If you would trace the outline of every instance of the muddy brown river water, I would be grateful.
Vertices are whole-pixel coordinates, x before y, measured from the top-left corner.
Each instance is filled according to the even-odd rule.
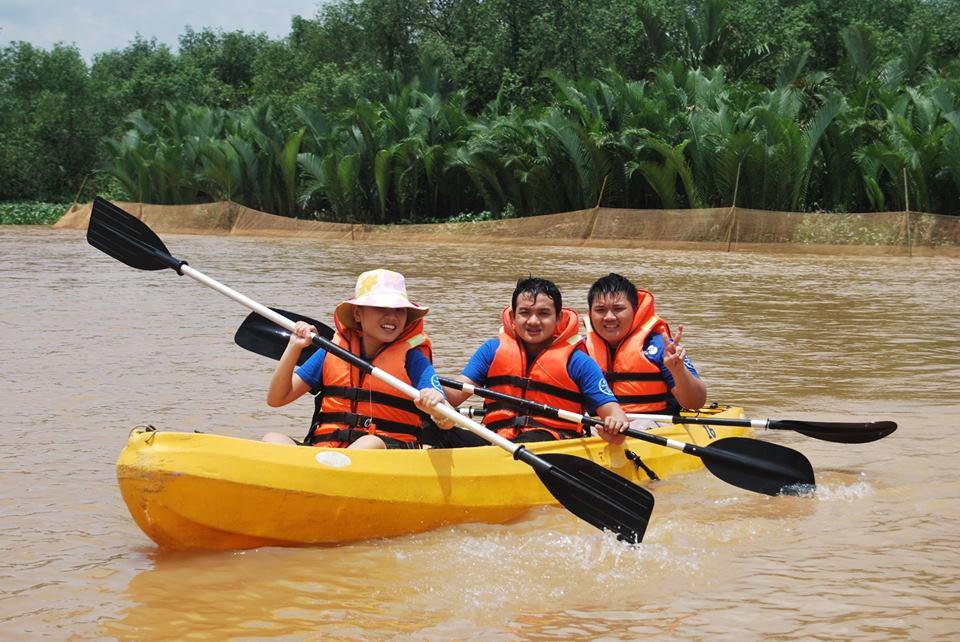
[[[273,363],[236,347],[231,338],[247,310],[184,277],[132,270],[87,246],[82,232],[35,227],[0,228],[0,640],[602,639],[955,640],[960,636],[960,298],[959,260],[946,258],[852,257],[633,250],[351,243],[164,235],[171,252],[200,270],[261,302],[328,320],[333,305],[350,294],[358,272],[382,265],[405,273],[412,298],[433,308],[427,320],[439,373],[456,374],[479,343],[495,333],[517,276],[549,276],[563,288],[566,302],[582,310],[591,280],[614,269],[655,291],[660,313],[674,325],[683,322],[685,344],[709,386],[709,400],[743,405],[751,417],[854,420],[893,419],[901,428],[883,441],[861,445],[833,444],[779,431],[758,436],[803,451],[817,470],[819,488],[813,498],[766,497],[737,489],[702,471],[651,484],[658,503],[643,544],[630,549],[555,508],[542,509],[508,525],[466,524],[412,536],[328,548],[264,549],[221,553],[175,553],[159,549],[134,525],[119,495],[113,465],[131,427],[137,424],[254,438],[271,429],[302,436],[311,411],[309,400],[272,410],[263,402]]]

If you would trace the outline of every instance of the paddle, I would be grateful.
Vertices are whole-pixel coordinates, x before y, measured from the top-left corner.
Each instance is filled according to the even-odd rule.
[[[559,454],[536,455],[521,445],[512,443],[448,406],[438,406],[435,412],[507,451],[516,459],[532,467],[543,484],[558,502],[578,517],[599,528],[616,532],[618,539],[634,543],[641,541],[653,509],[654,499],[650,492],[592,461],[571,455]],[[94,201],[87,236],[88,243],[110,256],[134,268],[145,270],[171,269],[221,293],[291,332],[295,325],[294,321],[218,282],[172,256],[159,238],[146,224],[109,202],[98,197]],[[367,362],[323,337],[312,335],[313,344],[401,391],[412,399],[418,399],[419,393],[415,388]]]
[[[751,439],[731,438],[720,440],[706,447],[671,440],[631,429],[628,434],[637,438],[680,450],[702,458],[710,471],[723,480],[744,489],[771,495],[780,494],[785,488],[815,484],[811,464],[802,454],[780,445]],[[241,347],[274,359],[280,359],[290,334],[256,314],[251,313],[236,331],[235,340]],[[470,386],[470,393],[519,405],[544,415],[578,423],[603,423],[594,419],[482,388]],[[332,329],[318,321],[305,316],[284,312],[293,319],[301,320],[313,325],[322,333],[333,333]],[[452,388],[466,389],[460,381],[441,377],[441,384]],[[660,415],[661,421],[671,419]]]
[[[677,415],[671,416],[648,414],[627,414],[630,419],[648,419],[659,422],[680,423],[706,425],[747,426],[759,429],[791,430],[813,438],[840,443],[868,443],[882,438],[896,431],[897,423],[890,421],[862,422],[831,422],[796,420],[711,418],[699,417],[694,418]]]
[[[732,437],[718,440],[705,447],[671,439],[630,428],[625,433],[631,437],[677,450],[701,458],[707,469],[717,477],[737,487],[767,495],[796,494],[808,492],[815,483],[812,466],[805,456],[796,451],[778,444],[748,438]],[[440,381],[443,386],[460,390],[486,398],[501,401],[537,414],[575,423],[595,426],[604,425],[601,420],[440,376]]]
[[[288,343],[291,332],[273,322],[266,319],[256,312],[251,312],[237,330],[234,339],[237,344],[250,351],[277,360],[281,358]],[[274,311],[293,321],[303,321],[316,328],[321,336],[327,339],[333,339],[335,333],[334,329],[314,319],[278,308],[270,308]],[[307,346],[302,350],[298,360],[298,365],[302,365],[311,356],[317,351],[316,346]]]

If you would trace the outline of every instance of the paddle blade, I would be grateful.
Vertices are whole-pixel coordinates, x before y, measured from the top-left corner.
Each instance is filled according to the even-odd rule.
[[[815,488],[814,470],[808,459],[799,452],[781,445],[750,438],[732,437],[718,440],[700,450],[702,460],[709,471],[719,478],[739,488],[773,496],[807,494]],[[719,450],[719,455],[711,456]]]
[[[235,342],[241,347],[257,354],[276,360],[280,359],[288,343],[290,332],[284,328],[254,312],[250,312],[235,334]],[[319,335],[327,339],[332,339],[334,335],[333,329],[309,317],[277,308],[270,308],[274,311],[294,321],[304,321],[316,327]],[[316,352],[317,347],[312,345],[303,349],[298,360],[298,365],[302,365],[306,360]]]
[[[143,270],[160,270],[169,268],[179,272],[182,263],[172,257],[162,241],[148,226],[135,217],[100,197],[96,197],[93,203],[91,216],[87,232],[87,241],[94,247],[129,266]]]
[[[619,540],[634,543],[642,541],[654,504],[654,497],[650,492],[590,460],[572,455],[550,453],[534,456],[524,449],[518,458],[525,461],[529,457],[540,460],[537,464],[532,464],[541,480],[557,501],[577,516],[598,528],[616,533]]]
[[[813,438],[840,443],[866,443],[878,440],[894,432],[897,428],[897,423],[890,421],[884,421],[860,423],[787,420],[771,420],[768,425],[769,429],[791,430]]]

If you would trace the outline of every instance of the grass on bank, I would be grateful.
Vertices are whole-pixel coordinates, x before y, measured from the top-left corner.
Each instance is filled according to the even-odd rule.
[[[0,202],[0,224],[35,225],[49,225],[55,223],[69,208],[70,204],[58,203],[23,201],[17,202]]]

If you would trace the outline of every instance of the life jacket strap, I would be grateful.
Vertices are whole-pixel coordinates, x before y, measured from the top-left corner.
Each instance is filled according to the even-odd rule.
[[[521,431],[534,429],[545,430],[565,435],[569,438],[578,437],[582,436],[580,432],[575,429],[564,429],[546,425],[537,421],[535,417],[527,415],[519,415],[507,419],[494,421],[486,425],[488,429],[495,432],[505,428],[519,428]]]
[[[603,372],[608,383],[612,384],[616,382],[635,381],[663,381],[663,377],[661,373],[657,372],[641,373],[617,372]]]
[[[509,375],[488,377],[485,383],[487,388],[494,389],[499,386],[508,386],[517,387],[525,391],[536,391],[545,393],[558,398],[573,402],[582,403],[583,399],[580,391],[573,391],[541,382],[533,380],[529,378]]]
[[[326,386],[321,391],[322,396],[341,398],[355,402],[368,402],[388,406],[412,413],[420,413],[412,400],[380,391],[365,390],[361,388],[336,386]]]
[[[350,445],[368,432],[350,428],[352,429],[339,429],[310,436],[304,443],[304,445],[311,446],[321,443],[332,442],[338,442]],[[403,439],[398,436],[394,435],[393,436],[377,432],[377,436],[384,440],[389,444],[393,442],[408,444],[416,444],[418,440],[412,439]]]
[[[369,434],[385,433],[407,435],[416,439],[420,432],[420,426],[400,422],[377,419],[361,414],[341,412],[321,412],[316,415],[315,423],[310,434],[310,442],[319,441],[352,441],[352,439],[331,438],[327,434],[343,429],[337,429],[330,431],[317,432],[317,428],[323,424],[340,424],[350,427],[344,431],[351,436],[359,432]]]
[[[487,400],[484,404],[485,415],[499,410],[506,410],[516,412],[517,405],[502,401],[491,401]]]
[[[665,402],[672,397],[667,391],[663,393],[645,395],[617,395],[617,400],[621,405],[632,404],[646,404],[662,402]]]

